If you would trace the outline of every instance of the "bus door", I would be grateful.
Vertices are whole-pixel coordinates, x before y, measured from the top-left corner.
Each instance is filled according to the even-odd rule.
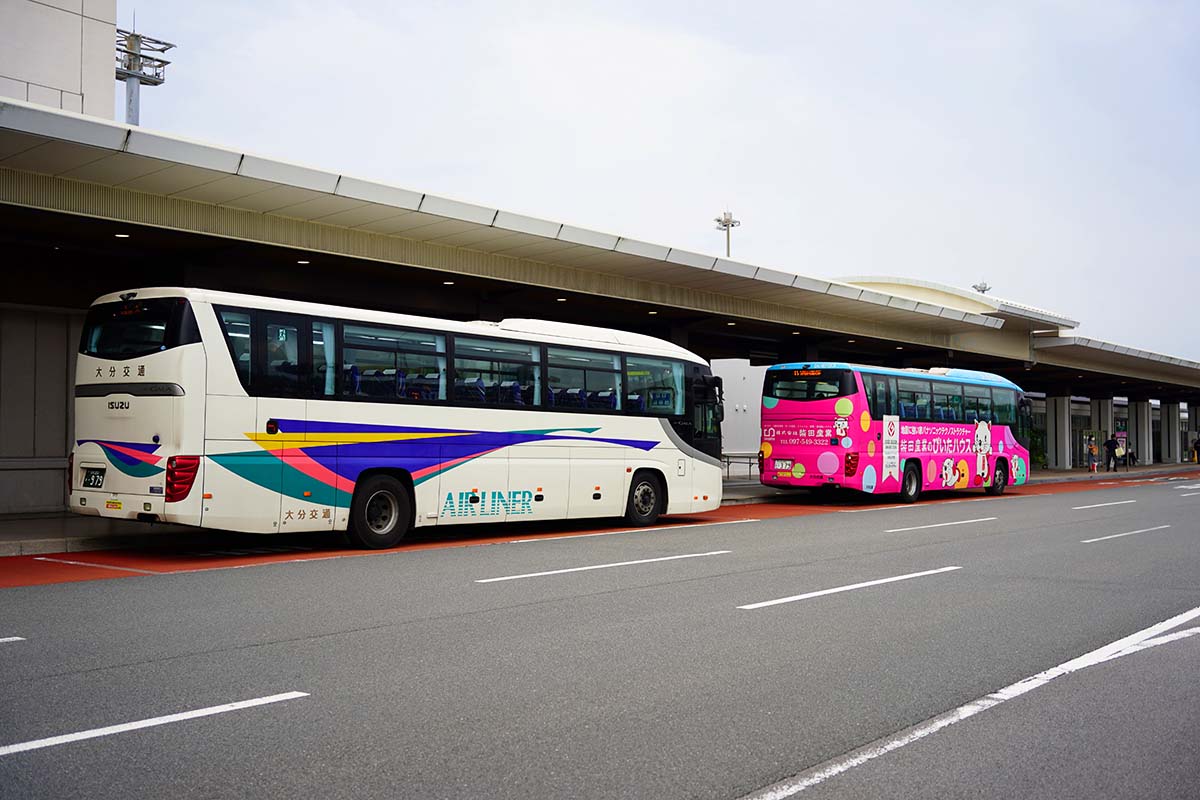
[[[723,395],[721,378],[713,375],[702,375],[693,379],[690,393],[692,408],[692,426],[690,443],[698,450],[715,458],[721,458],[721,424],[723,420]]]
[[[262,312],[259,321],[264,346],[259,353],[262,381],[257,411],[258,430],[264,432],[268,449],[278,457],[279,531],[286,532],[329,530],[333,528],[335,487],[325,478],[335,469],[322,466],[316,444],[308,438],[308,413],[311,402],[304,398],[312,392],[313,339],[320,336],[321,325],[317,324],[317,334],[309,320],[289,315]]]

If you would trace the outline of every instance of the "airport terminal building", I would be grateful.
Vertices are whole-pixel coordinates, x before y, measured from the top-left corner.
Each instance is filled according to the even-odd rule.
[[[71,445],[74,359],[85,309],[100,294],[141,286],[192,286],[463,320],[532,317],[625,329],[668,339],[720,364],[727,382],[726,451],[754,450],[757,390],[752,365],[803,360],[849,361],[900,367],[959,367],[1000,373],[1036,396],[1034,464],[1064,470],[1080,463],[1084,432],[1124,433],[1142,462],[1179,463],[1200,427],[1200,363],[1074,335],[1078,322],[1040,308],[915,279],[866,275],[834,281],[682,250],[381,183],[368,176],[343,175],[113,122],[115,0],[5,1],[0,29],[0,228],[9,276],[0,306],[0,515],[63,510],[67,457]]]

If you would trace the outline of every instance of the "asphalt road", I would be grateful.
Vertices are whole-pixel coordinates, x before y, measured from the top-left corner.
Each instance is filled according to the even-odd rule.
[[[820,515],[290,563],[0,590],[0,795],[6,798],[131,797],[781,797],[797,790],[816,797],[1196,797],[1200,779],[1199,615],[1147,630],[1200,606],[1200,482],[1154,481],[1069,493],[834,511]],[[271,702],[226,710],[222,705],[263,698]],[[148,720],[159,724],[104,730]]]

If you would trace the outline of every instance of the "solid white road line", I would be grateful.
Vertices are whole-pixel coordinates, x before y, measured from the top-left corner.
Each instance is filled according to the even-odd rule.
[[[0,757],[22,752],[147,728],[263,705],[309,696],[307,693],[294,691],[286,693],[246,700],[185,712],[52,737],[29,741],[0,747]]]
[[[1128,500],[1118,501],[1076,507],[1072,507],[1072,510],[1082,510],[1105,507],[1127,504],[1136,503],[1137,501],[1133,499]]]
[[[555,570],[475,580],[476,583],[489,583],[585,571],[684,559],[710,556],[731,553],[732,551],[723,550],[702,553],[684,554],[665,557],[637,560]]]
[[[684,524],[615,530],[592,533],[557,536],[552,534],[538,538],[512,540],[506,544],[545,542],[551,542],[566,539],[598,537],[623,534],[656,532],[666,530],[693,528],[700,528],[712,526],[738,524],[754,522],[758,522],[762,520],[751,518],[706,523]]]
[[[925,507],[929,507],[928,505],[924,505],[914,503],[910,504],[905,504],[881,506],[876,507],[852,509],[840,509],[838,513],[856,513],[895,510],[911,509]]]
[[[948,522],[886,530],[885,533],[892,533],[950,526],[975,523],[987,521],[993,521],[997,519],[996,517],[990,517],[986,518],[981,518]]]
[[[1187,492],[1189,493],[1184,493],[1179,496],[1181,497],[1189,497],[1198,495],[1200,492]]]
[[[7,637],[0,638],[0,643],[7,643],[21,641],[25,641],[24,637],[11,636]]]
[[[1081,543],[1092,543],[1132,535],[1161,530],[1172,527],[1168,524],[1154,527],[1146,529],[1142,529],[1129,532],[1100,537],[1086,540],[1081,540]]]
[[[35,557],[34,560],[56,563],[121,571],[150,575],[160,575],[165,574],[160,572],[95,563],[86,562],[53,558],[49,557]]]
[[[941,573],[962,569],[960,566],[950,566],[942,568],[849,585],[788,597],[736,607],[741,610],[751,610],[808,599],[838,593]]]
[[[929,720],[893,737],[876,742],[842,757],[825,763],[746,796],[741,800],[783,800],[888,753],[924,738],[954,724],[1043,686],[1056,678],[1114,659],[1189,636],[1200,629],[1190,629],[1166,636],[1159,635],[1200,616],[1200,608],[1196,608],[1006,687]]]

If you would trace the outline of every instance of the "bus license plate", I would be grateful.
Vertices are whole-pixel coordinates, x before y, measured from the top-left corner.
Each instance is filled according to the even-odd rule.
[[[85,472],[82,484],[82,488],[102,488],[106,469],[104,468],[85,468]]]
[[[774,459],[774,468],[777,470],[791,470],[793,466],[793,459]]]

